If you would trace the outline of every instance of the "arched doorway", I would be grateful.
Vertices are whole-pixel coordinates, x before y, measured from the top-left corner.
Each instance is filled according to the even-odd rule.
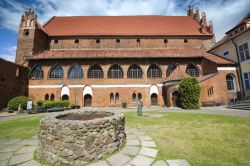
[[[90,94],[86,94],[84,97],[84,107],[91,107],[92,105],[92,96]]]
[[[65,95],[62,96],[62,101],[64,101],[69,100],[69,96],[65,94]]]
[[[156,93],[152,93],[154,94],[151,94],[151,105],[153,106],[157,106],[158,104],[157,94]]]
[[[181,107],[180,97],[180,93],[177,91],[175,91],[172,93],[172,97],[173,107]]]

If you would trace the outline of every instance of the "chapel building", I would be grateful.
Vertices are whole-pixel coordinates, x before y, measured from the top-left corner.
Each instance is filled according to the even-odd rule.
[[[72,103],[85,107],[120,107],[126,103],[128,107],[135,106],[142,100],[144,107],[153,105],[170,107],[179,106],[179,96],[178,87],[181,79],[188,77],[197,77],[201,86],[201,105],[207,105],[205,103],[226,104],[229,99],[236,98],[239,91],[238,81],[235,62],[206,52],[215,42],[212,22],[207,23],[205,12],[200,15],[198,7],[194,10],[190,5],[186,16],[161,16],[157,15],[143,16],[54,16],[43,25],[39,24],[34,11],[29,10],[22,15],[19,29],[16,62],[30,69],[28,90],[29,98],[34,101],[43,100],[68,100]],[[226,79],[229,74],[233,78],[229,83]]]

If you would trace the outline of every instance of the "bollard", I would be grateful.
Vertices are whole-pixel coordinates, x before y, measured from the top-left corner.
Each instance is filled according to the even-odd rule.
[[[138,103],[137,116],[142,116],[142,111],[143,103],[141,101]]]

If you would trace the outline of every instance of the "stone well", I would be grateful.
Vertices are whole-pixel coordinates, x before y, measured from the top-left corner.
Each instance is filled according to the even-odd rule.
[[[78,165],[87,162],[100,159],[104,156],[108,155],[114,152],[120,148],[125,144],[126,139],[125,128],[124,129],[125,121],[124,114],[120,112],[88,111],[73,111],[65,113],[63,113],[53,116],[46,117],[40,121],[40,127],[38,135],[38,156],[41,160],[45,160],[50,163],[74,164]],[[105,117],[90,119],[92,120],[68,120],[66,117],[73,114],[81,116],[84,115],[84,116],[105,114]]]

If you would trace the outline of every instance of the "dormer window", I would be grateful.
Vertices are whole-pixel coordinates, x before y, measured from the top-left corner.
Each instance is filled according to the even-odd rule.
[[[100,44],[100,39],[96,39],[96,44]]]
[[[188,43],[188,39],[184,39],[184,43]]]
[[[29,34],[29,30],[27,29],[25,29],[23,34],[24,36],[28,36]]]
[[[245,27],[243,24],[240,28],[240,31],[242,31],[246,28]]]
[[[120,43],[120,39],[116,39],[116,43]]]
[[[236,36],[239,32],[239,31],[237,28],[234,32]]]
[[[229,35],[230,39],[233,35],[233,33],[230,33]]]
[[[56,45],[58,43],[58,39],[55,39],[54,42]]]
[[[79,44],[77,43],[79,43],[79,39],[75,39],[75,43]]]

